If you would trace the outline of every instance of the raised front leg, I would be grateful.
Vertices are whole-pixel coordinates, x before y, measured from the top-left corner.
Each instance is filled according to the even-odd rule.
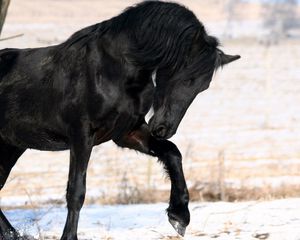
[[[184,236],[186,228],[190,221],[190,214],[188,208],[189,199],[189,195],[182,167],[182,157],[180,152],[174,143],[167,140],[158,140],[152,139],[150,142],[150,149],[155,152],[158,157],[160,161],[162,161],[169,176],[171,181],[171,190],[169,206],[167,210],[170,223],[174,228],[180,235]]]
[[[171,190],[169,206],[167,210],[168,215],[170,223],[174,228],[180,235],[184,236],[186,228],[190,221],[190,214],[188,208],[189,199],[189,195],[184,176],[182,168],[182,157],[178,149],[175,144],[167,140],[159,140],[151,136],[146,123],[144,123],[140,128],[123,137],[122,139],[117,139],[113,140],[120,146],[136,150],[153,156],[157,156],[159,160],[163,163],[166,170],[170,178],[171,182]]]
[[[67,218],[62,237],[61,240],[77,240],[77,230],[80,210],[81,210],[85,197],[86,189],[86,173],[89,159],[91,153],[93,140],[89,133],[88,129],[86,129],[82,126],[79,126],[71,130],[70,139],[70,157],[69,176],[67,190],[67,196],[66,194],[68,213]]]

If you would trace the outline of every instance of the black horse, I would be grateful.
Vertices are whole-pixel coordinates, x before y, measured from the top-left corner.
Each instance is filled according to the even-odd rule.
[[[119,146],[133,149],[158,158],[163,163],[171,181],[171,190],[169,206],[167,212],[169,220],[177,232],[183,236],[190,219],[188,207],[189,196],[182,168],[182,157],[176,146],[167,139],[174,135],[179,124],[189,106],[197,95],[208,88],[215,70],[219,67],[239,58],[239,56],[228,56],[218,49],[218,42],[216,38],[207,35],[204,27],[190,10],[177,4],[157,1],[148,1],[129,8],[117,17],[86,28],[74,34],[65,42],[56,46],[32,49],[5,49],[0,51],[0,186],[3,187],[10,172],[17,160],[27,148],[51,151],[70,149],[70,163],[68,185],[66,194],[68,213],[62,237],[63,240],[77,240],[77,228],[80,210],[84,201],[86,189],[86,174],[88,163],[93,146],[112,140]],[[0,239],[12,240],[22,239],[0,210]],[[144,117],[153,105],[154,114],[147,125]],[[156,72],[155,83],[151,77]]]

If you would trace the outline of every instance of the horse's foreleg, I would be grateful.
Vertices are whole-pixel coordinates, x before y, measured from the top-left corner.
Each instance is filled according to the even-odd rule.
[[[70,135],[70,157],[69,176],[67,190],[67,196],[66,194],[68,213],[67,218],[62,237],[61,240],[77,240],[77,230],[80,210],[81,210],[85,198],[86,186],[86,174],[88,163],[90,156],[92,148],[92,139],[87,130],[78,128]]]
[[[25,150],[20,149],[4,143],[1,139],[0,141],[0,190],[2,189],[7,179],[12,168],[15,164],[18,159],[23,153]],[[15,230],[6,218],[0,208],[0,239],[3,240],[13,240],[20,239],[20,237],[16,230]]]
[[[180,152],[174,143],[165,140],[161,141],[155,140],[150,144],[151,148],[158,156],[160,161],[162,161],[169,176],[171,181],[171,190],[169,208],[167,209],[169,220],[174,228],[180,235],[184,236],[186,227],[190,221],[190,214],[188,208],[189,199],[189,195],[184,176],[182,166],[182,157]]]
[[[182,157],[180,152],[174,143],[167,140],[158,140],[151,136],[149,132],[147,124],[143,124],[140,128],[123,137],[122,139],[114,140],[119,146],[124,147],[130,148],[153,156],[157,156],[162,163],[163,163],[171,181],[171,192],[169,206],[167,210],[170,223],[179,234],[183,236],[185,234],[185,230],[190,221],[190,214],[188,208],[189,199],[189,195],[184,176],[182,168]]]

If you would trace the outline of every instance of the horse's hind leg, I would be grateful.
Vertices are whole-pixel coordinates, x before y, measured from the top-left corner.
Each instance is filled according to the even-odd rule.
[[[119,146],[124,147],[130,148],[153,156],[157,156],[164,166],[170,178],[171,182],[171,190],[169,206],[167,210],[168,216],[170,222],[174,228],[179,234],[183,236],[185,234],[185,230],[190,221],[190,214],[188,208],[189,199],[189,195],[184,176],[182,168],[182,157],[180,152],[174,143],[170,141],[166,140],[158,140],[151,136],[151,135],[146,124],[143,124],[140,128],[123,137],[122,139],[113,139]]]
[[[25,150],[14,147],[5,143],[0,139],[0,190],[2,189],[7,179],[12,168],[15,164],[18,158],[22,155]],[[0,239],[3,240],[15,240],[19,238],[19,235],[6,218],[3,213],[1,209],[0,210]]]

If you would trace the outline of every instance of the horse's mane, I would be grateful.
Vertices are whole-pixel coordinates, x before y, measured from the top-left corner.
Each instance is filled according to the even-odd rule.
[[[207,35],[205,28],[192,12],[185,7],[176,3],[155,1],[145,1],[134,6],[128,8],[119,15],[109,20],[91,26],[83,29],[75,33],[65,42],[58,45],[54,60],[58,60],[67,55],[70,48],[78,50],[87,44],[90,40],[100,38],[104,33],[108,32],[113,36],[124,32],[130,42],[130,48],[126,56],[129,60],[140,67],[152,69],[159,67],[168,69],[174,72],[182,67],[187,60],[195,42],[198,41],[197,45],[202,47],[199,51],[199,59],[201,59],[199,68],[211,67],[216,61],[211,59],[212,57],[211,49],[215,49],[218,45],[218,39]]]
[[[212,58],[214,54],[211,50],[215,50],[219,43],[217,39],[207,35],[206,31],[203,25],[192,12],[185,7],[176,3],[155,1],[145,1],[127,9],[120,15],[113,19],[110,27],[111,31],[117,33],[121,31],[125,31],[133,43],[129,53],[130,58],[139,65],[150,68],[156,67],[167,68],[171,71],[175,71],[182,67],[190,56],[193,46],[202,47],[199,49],[199,59],[204,60],[198,64],[207,66],[208,61],[207,56]],[[201,53],[204,57],[200,56]]]
[[[64,42],[56,46],[56,50],[54,54],[54,61],[58,62],[67,56],[68,52],[69,49],[73,47],[77,51],[81,49],[83,47],[91,40],[99,37],[104,34],[107,28],[106,27],[105,22],[100,23],[96,24],[89,26],[78,31],[73,34]]]

